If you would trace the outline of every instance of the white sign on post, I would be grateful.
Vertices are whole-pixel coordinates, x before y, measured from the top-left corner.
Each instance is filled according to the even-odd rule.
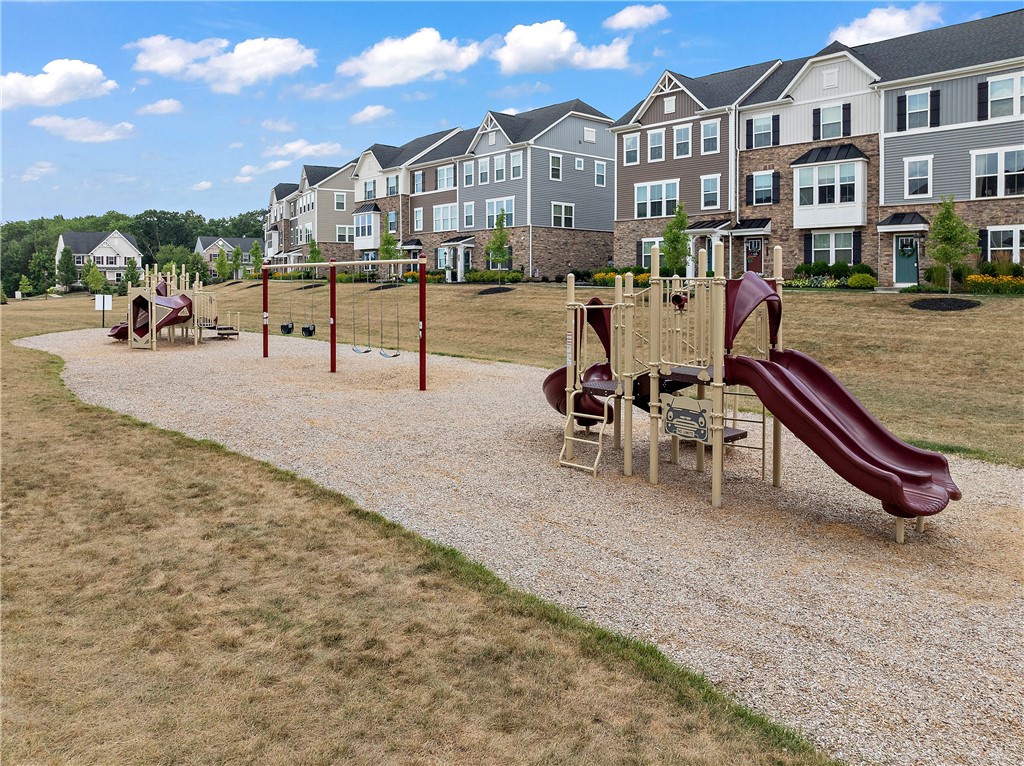
[[[112,295],[106,295],[98,294],[94,296],[95,298],[95,310],[99,311],[112,310]]]

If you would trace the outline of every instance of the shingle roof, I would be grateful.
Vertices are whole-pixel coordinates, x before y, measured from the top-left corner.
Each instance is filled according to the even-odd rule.
[[[792,162],[791,166],[856,159],[867,159],[865,154],[853,144],[843,144],[838,145],[811,149]]]
[[[66,231],[62,233],[64,246],[71,248],[73,254],[89,254],[114,232],[86,232]],[[138,245],[134,236],[130,234],[121,234],[138,250]]]
[[[773,101],[779,98],[783,90],[793,79],[810,57],[801,58],[785,61],[762,82],[741,104],[745,105],[758,104]]]
[[[298,190],[298,184],[292,183],[280,183],[275,186],[273,190],[277,200],[281,200]]]
[[[374,144],[369,149],[383,169],[394,168],[404,165],[450,133],[453,129],[448,129],[418,137],[399,147],[382,144]]]
[[[571,112],[575,112],[609,120],[608,116],[586,103],[578,99],[571,100],[512,115],[499,112],[489,112],[503,130],[511,143],[519,143],[536,137]]]
[[[341,167],[312,165],[304,165],[303,169],[309,186],[315,186],[336,173],[341,170]]]
[[[428,163],[460,156],[466,153],[471,142],[476,133],[476,129],[471,130],[463,130],[453,136],[418,159],[415,164]]]
[[[198,236],[200,247],[204,250],[214,244],[219,240],[223,240],[232,251],[235,247],[239,247],[243,252],[247,252],[251,249],[254,242],[258,242],[263,250],[264,242],[262,238],[254,238],[246,237],[238,238],[214,236]]]

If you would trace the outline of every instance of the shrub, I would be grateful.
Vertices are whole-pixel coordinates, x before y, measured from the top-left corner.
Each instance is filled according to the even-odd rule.
[[[851,274],[847,281],[847,286],[852,289],[874,289],[878,283],[876,278],[872,275],[861,273]]]
[[[925,269],[924,276],[926,281],[932,285],[937,287],[941,287],[947,285],[947,274],[946,267],[940,264],[936,264]]]
[[[426,282],[431,283],[441,283],[445,281],[445,276],[443,272],[434,272],[432,273],[427,273],[426,278]]]
[[[812,264],[806,263],[801,263],[796,266],[794,270],[794,274],[798,277],[805,277],[810,276],[810,271]]]
[[[465,282],[470,283],[481,283],[498,282],[500,277],[502,281],[510,283],[517,283],[522,281],[523,275],[522,271],[490,270],[472,270],[465,272],[464,277]]]
[[[541,277],[541,282],[544,283],[548,283],[550,282],[550,278],[545,275]]]
[[[560,273],[555,275],[555,282],[560,284],[564,282],[564,275]]]
[[[963,283],[968,275],[972,274],[973,270],[969,264],[959,264],[954,266],[952,275],[954,280],[958,282]]]
[[[852,272],[850,265],[841,261],[832,265],[829,270],[831,276],[836,279],[849,278]]]
[[[979,264],[979,274],[987,276],[997,276],[997,269],[996,264],[990,261],[985,261]]]
[[[577,282],[582,281],[590,281],[592,277],[592,272],[586,269],[572,268],[569,273],[573,273],[576,278]]]
[[[1015,294],[1024,295],[1024,276],[1020,277],[1005,275],[993,276],[981,274],[967,276],[965,286],[969,292],[979,294]]]
[[[929,293],[942,292],[928,285],[919,285],[912,285],[899,289],[900,293],[914,294],[919,293]]]
[[[810,276],[828,276],[830,273],[831,267],[828,263],[819,261],[808,264],[807,274]]]
[[[868,264],[862,263],[852,264],[850,270],[852,274],[867,274],[874,277],[876,275],[873,269]]]

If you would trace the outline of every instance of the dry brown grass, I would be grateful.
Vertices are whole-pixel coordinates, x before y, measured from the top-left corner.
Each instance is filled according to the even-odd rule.
[[[2,761],[13,764],[96,764],[575,763],[810,764],[828,761],[791,735],[716,696],[702,680],[674,667],[651,647],[607,633],[525,594],[512,592],[481,568],[355,508],[344,498],[258,462],[80,403],[59,382],[60,360],[9,344],[17,336],[97,323],[89,301],[71,298],[3,307],[2,320],[3,476],[3,720]],[[437,324],[469,321],[466,312],[447,317],[440,291],[435,294]]]

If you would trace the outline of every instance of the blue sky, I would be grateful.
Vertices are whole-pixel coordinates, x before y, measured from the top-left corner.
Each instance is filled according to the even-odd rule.
[[[131,215],[150,208],[196,212],[214,218],[265,207],[273,184],[298,181],[301,164],[341,165],[374,142],[401,144],[414,137],[448,127],[475,127],[489,109],[521,111],[578,97],[615,119],[646,95],[664,68],[695,76],[776,58],[792,58],[817,52],[834,36],[851,45],[1015,10],[1020,2],[888,3],[834,2],[672,2],[633,4],[626,2],[384,2],[209,2],[21,3],[4,1],[0,6],[0,99],[2,127],[2,220],[97,214],[113,209]]]

